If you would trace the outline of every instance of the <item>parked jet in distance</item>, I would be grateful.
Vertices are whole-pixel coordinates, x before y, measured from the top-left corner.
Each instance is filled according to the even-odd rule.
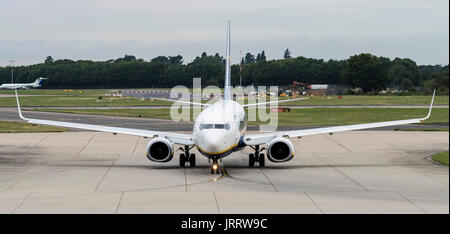
[[[175,152],[174,144],[184,146],[179,148],[182,152],[179,156],[179,166],[184,168],[187,161],[192,168],[196,166],[196,156],[189,151],[196,147],[200,153],[212,161],[211,168],[211,174],[219,172],[219,164],[223,158],[246,147],[252,148],[255,152],[249,155],[249,166],[254,167],[256,161],[260,167],[265,167],[265,156],[271,161],[277,163],[289,161],[294,157],[295,149],[289,138],[297,138],[305,136],[355,130],[416,123],[421,123],[430,117],[435,94],[433,95],[427,117],[421,118],[352,125],[277,132],[246,134],[247,118],[244,107],[263,105],[271,102],[245,104],[241,105],[232,99],[231,88],[230,49],[230,25],[228,21],[224,94],[223,99],[213,104],[207,104],[191,102],[186,103],[205,106],[207,107],[199,114],[194,123],[192,134],[185,134],[105,126],[26,118],[22,116],[17,90],[16,95],[19,117],[29,123],[91,130],[154,138],[146,146],[146,155],[149,160],[162,163],[172,160]],[[184,101],[166,99],[167,101],[180,102]],[[285,100],[274,102],[285,102]]]
[[[0,85],[0,89],[11,89],[9,90],[18,89],[22,89],[37,88],[41,87],[44,80],[48,79],[46,78],[41,77],[37,79],[32,83],[7,83]]]

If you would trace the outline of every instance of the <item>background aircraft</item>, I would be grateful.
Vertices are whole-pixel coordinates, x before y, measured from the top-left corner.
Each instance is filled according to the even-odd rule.
[[[22,89],[37,88],[42,86],[43,81],[47,79],[48,78],[39,77],[41,78],[36,79],[35,82],[31,83],[22,83],[10,84],[12,83],[7,84],[7,83],[0,85],[0,89],[12,89],[10,90],[17,89]]]
[[[231,89],[230,44],[230,25],[228,21],[226,57],[225,82],[223,99],[213,104],[208,104],[188,102],[187,103],[206,106],[206,109],[201,112],[195,120],[192,134],[185,134],[125,128],[46,120],[24,118],[21,112],[19,100],[16,89],[16,94],[19,116],[28,123],[83,129],[132,135],[154,138],[147,144],[146,155],[149,160],[157,162],[168,162],[173,158],[175,150],[174,145],[182,145],[178,150],[182,151],[179,158],[180,167],[184,167],[188,161],[191,167],[195,167],[196,163],[195,155],[190,152],[195,146],[201,154],[213,161],[211,168],[211,173],[218,173],[221,159],[246,147],[252,148],[255,152],[249,155],[249,166],[253,167],[257,161],[260,167],[265,167],[265,156],[272,162],[279,163],[291,160],[294,156],[295,149],[289,138],[297,138],[305,136],[338,132],[407,124],[422,122],[430,117],[435,94],[433,96],[427,117],[421,118],[352,125],[277,132],[246,134],[247,118],[244,108],[251,106],[263,105],[271,102],[246,104],[242,105],[232,100]]]

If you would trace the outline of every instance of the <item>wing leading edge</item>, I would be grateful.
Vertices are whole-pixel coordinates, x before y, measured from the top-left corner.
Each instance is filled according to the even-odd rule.
[[[341,126],[319,128],[300,130],[286,131],[270,133],[254,134],[244,135],[244,142],[248,145],[255,145],[266,144],[271,140],[278,137],[286,137],[290,138],[322,134],[339,132],[366,129],[382,127],[399,125],[416,123],[420,123],[424,121],[430,117],[434,100],[436,90],[434,90],[433,95],[429,109],[428,115],[423,118],[412,119],[391,121],[379,122],[374,123],[360,124]]]
[[[74,128],[88,130],[98,131],[105,132],[109,132],[117,134],[122,134],[138,136],[147,137],[161,137],[166,138],[176,144],[187,145],[193,145],[194,143],[193,136],[188,134],[171,133],[167,132],[155,131],[145,130],[126,128],[97,125],[84,124],[67,122],[59,121],[45,120],[39,119],[25,118],[22,114],[18,97],[17,90],[15,90],[16,97],[19,116],[20,118],[28,123],[34,124],[38,124],[54,126],[70,128]]]

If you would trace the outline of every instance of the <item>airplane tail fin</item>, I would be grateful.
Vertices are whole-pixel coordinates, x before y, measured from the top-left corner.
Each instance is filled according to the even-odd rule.
[[[41,77],[37,79],[36,79],[34,83],[33,84],[38,87],[42,86],[43,81],[47,79],[42,77]]]
[[[226,58],[225,78],[224,93],[224,100],[230,100],[232,99],[231,92],[231,77],[230,50],[230,22],[228,19],[227,26],[227,39]]]

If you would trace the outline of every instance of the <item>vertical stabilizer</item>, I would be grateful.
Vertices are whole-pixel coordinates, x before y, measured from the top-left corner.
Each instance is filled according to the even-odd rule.
[[[232,99],[231,94],[231,81],[230,54],[230,22],[228,19],[227,32],[227,39],[226,58],[225,78],[224,93],[224,100],[230,100]]]

